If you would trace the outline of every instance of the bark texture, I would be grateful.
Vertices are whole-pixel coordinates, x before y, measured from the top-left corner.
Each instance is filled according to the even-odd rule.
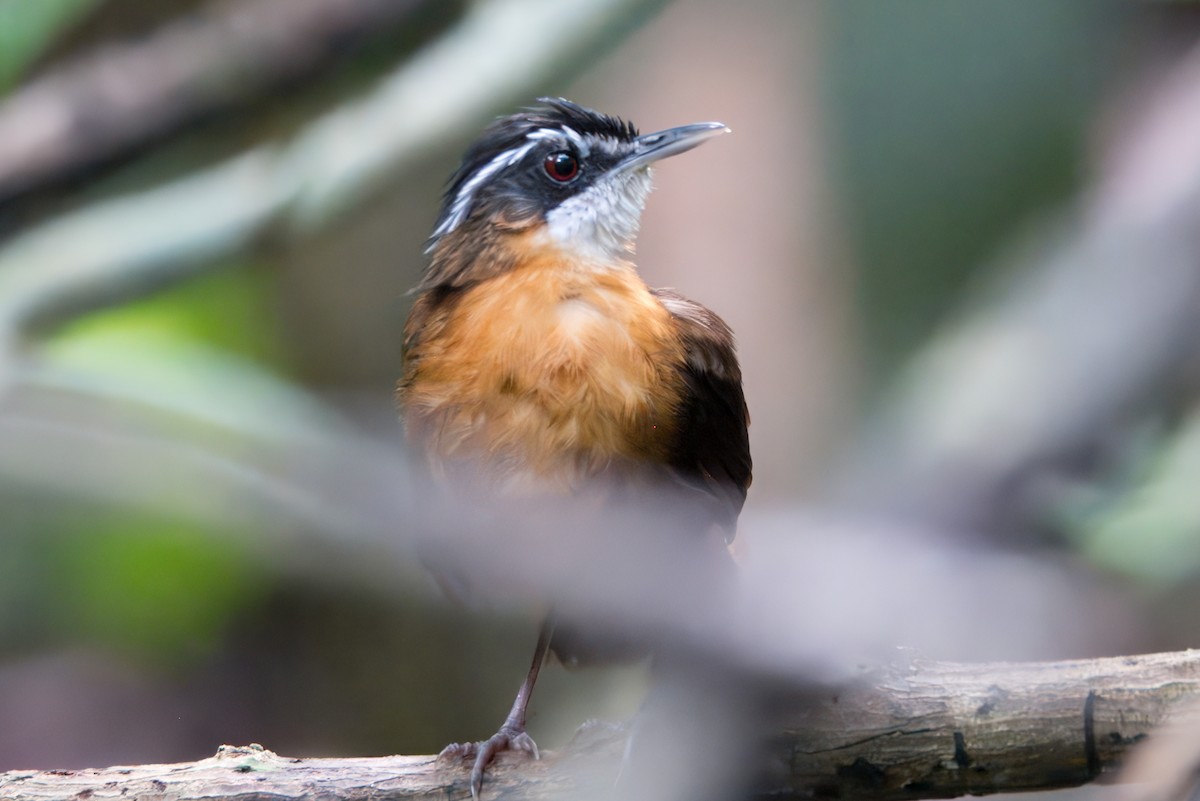
[[[1130,748],[1200,696],[1200,651],[1184,652],[1064,662],[976,665],[914,661],[864,674],[861,681],[840,692],[779,705],[780,717],[764,756],[767,761],[755,795],[765,798],[909,799],[1050,789],[1082,784],[1117,770]],[[253,745],[245,747],[222,746],[215,756],[192,763],[51,771],[14,771],[0,775],[0,798],[22,801],[135,798],[167,801],[235,799],[440,799],[469,797],[467,764],[440,762],[432,755],[341,759],[293,759]],[[541,799],[603,796],[612,788],[625,738],[619,730],[593,726],[585,728],[570,744],[535,763],[503,755],[487,776],[484,797]]]
[[[907,668],[890,670],[854,688],[797,713],[778,738],[776,792],[787,789],[783,795],[889,799],[942,797],[1047,789],[1079,785],[1115,771],[1127,751],[1200,691],[1200,651],[1047,663],[988,664],[914,663]]]

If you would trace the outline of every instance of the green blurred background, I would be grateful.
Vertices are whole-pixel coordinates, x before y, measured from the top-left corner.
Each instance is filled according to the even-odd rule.
[[[756,477],[747,513],[818,498],[840,451],[863,418],[886,404],[896,375],[990,279],[988,264],[1076,198],[1088,181],[1105,119],[1132,81],[1186,46],[1200,19],[1188,5],[1104,0],[831,0],[827,2],[679,0],[632,13],[605,41],[531,83],[528,97],[556,93],[636,121],[644,131],[709,118],[727,122],[735,134],[662,166],[644,222],[638,260],[651,285],[670,285],[718,310],[738,334],[751,410]],[[531,621],[442,606],[420,587],[398,598],[280,567],[270,530],[288,524],[222,510],[230,501],[219,486],[183,482],[151,508],[88,491],[10,469],[0,475],[0,768],[61,768],[200,758],[222,743],[260,742],[286,755],[428,753],[451,741],[484,736],[503,718],[535,637]],[[475,130],[512,105],[500,97],[416,166],[407,166],[330,225],[298,236],[269,236],[156,291],[47,326],[22,346],[31,365],[84,387],[120,387],[150,406],[148,429],[237,454],[257,441],[305,437],[314,424],[391,427],[390,394],[400,368],[400,332],[444,179]],[[1105,646],[1149,650],[1188,646],[1198,602],[1200,429],[1181,416],[1147,422],[1107,481],[1074,489],[1059,499],[1051,549],[1075,554],[1125,593],[1135,625]],[[88,203],[156,186],[262,142],[284,139],[319,113],[348,101],[458,23],[468,4],[430,4],[398,30],[354,44],[335,61],[267,98],[209,115],[174,135],[0,212],[0,235],[10,242],[23,230]],[[208,5],[151,0],[0,0],[0,90],[9,91],[93,49],[136,41]],[[638,707],[642,667],[569,674],[552,668],[539,686],[532,729],[544,746],[559,745],[584,717],[622,717]],[[78,404],[115,425],[137,409],[68,387],[0,404],[0,412],[18,420],[25,404]],[[528,36],[555,36],[530,15]]]

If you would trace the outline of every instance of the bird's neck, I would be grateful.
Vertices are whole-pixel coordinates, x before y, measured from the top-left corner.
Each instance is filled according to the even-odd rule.
[[[555,273],[577,275],[610,273],[627,275],[639,281],[633,261],[633,244],[631,240],[618,247],[611,244],[601,246],[586,236],[570,237],[546,224],[534,225],[489,223],[476,229],[464,228],[438,241],[431,253],[431,261],[419,290],[437,287],[458,288],[514,271],[546,270],[546,274]]]

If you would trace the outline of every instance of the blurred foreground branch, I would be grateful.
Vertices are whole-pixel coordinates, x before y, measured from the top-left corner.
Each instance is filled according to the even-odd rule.
[[[216,166],[151,189],[93,203],[15,235],[0,248],[0,385],[13,349],[27,329],[145,294],[219,263],[220,258],[246,249],[270,235],[290,239],[319,227],[440,146],[457,130],[475,126],[488,111],[527,97],[556,70],[607,42],[660,0],[497,0],[475,4],[452,29],[384,77],[371,92],[318,118],[285,144],[260,146]],[[556,30],[554,37],[531,34],[529,20],[538,20],[538,30]]]
[[[779,719],[766,747],[757,798],[912,799],[1048,789],[1078,785],[1114,771],[1132,746],[1200,695],[1200,652],[1187,652],[1067,662],[976,665],[916,662],[867,675],[841,693],[797,703]],[[66,798],[250,799],[444,798],[468,793],[465,765],[441,763],[431,756],[336,759],[288,759],[258,747],[223,747],[212,757],[193,763],[47,772],[13,771],[0,776],[0,796],[18,801]],[[487,793],[528,799],[609,796],[622,752],[624,735],[616,729],[593,726],[584,728],[571,743],[537,763],[504,758],[488,776]]]
[[[35,79],[0,105],[0,208],[29,190],[47,187],[85,168],[126,154],[216,110],[249,102],[352,52],[346,43],[400,27],[420,5],[414,0],[244,0],[217,4],[169,24],[143,40],[105,47]]]

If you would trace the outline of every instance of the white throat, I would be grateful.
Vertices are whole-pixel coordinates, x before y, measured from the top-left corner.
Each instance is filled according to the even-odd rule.
[[[606,265],[627,258],[632,252],[645,202],[652,186],[650,168],[644,167],[630,172],[621,172],[608,176],[583,192],[563,202],[547,214],[547,233],[555,245],[588,261]]]

